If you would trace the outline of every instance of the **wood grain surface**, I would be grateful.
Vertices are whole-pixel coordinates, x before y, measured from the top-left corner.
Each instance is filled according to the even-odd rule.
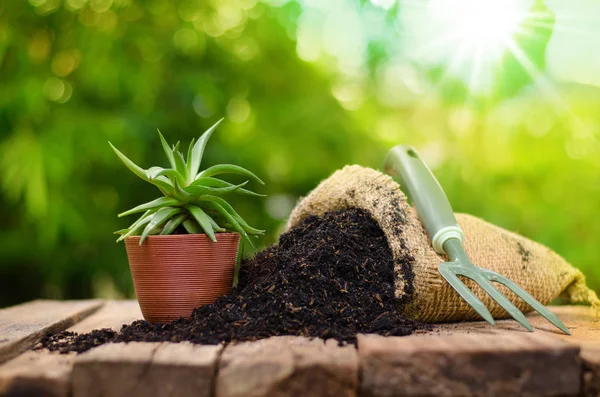
[[[201,346],[188,344],[150,343],[108,344],[80,355],[62,355],[44,350],[29,350],[45,332],[55,332],[67,328],[76,332],[86,332],[100,328],[116,329],[142,317],[137,301],[89,301],[69,302],[36,301],[0,310],[0,352],[4,358],[13,358],[0,364],[0,396],[48,396],[57,397],[146,395],[219,397],[316,395],[323,396],[571,396],[600,397],[600,321],[591,314],[589,307],[577,306],[552,307],[573,333],[570,337],[562,334],[537,314],[527,316],[537,332],[529,333],[512,320],[499,320],[494,328],[483,321],[435,325],[432,330],[407,337],[359,336],[359,347],[340,346],[335,342],[293,337],[278,337],[226,346]]]

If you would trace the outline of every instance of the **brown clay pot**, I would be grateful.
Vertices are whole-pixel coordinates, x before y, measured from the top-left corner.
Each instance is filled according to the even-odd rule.
[[[213,242],[205,234],[149,236],[140,247],[139,242],[140,236],[127,237],[125,243],[136,294],[144,318],[151,322],[167,322],[183,317],[189,317],[195,308],[214,302],[218,297],[231,292],[233,278],[240,239],[240,235],[236,233],[216,233],[217,242]]]

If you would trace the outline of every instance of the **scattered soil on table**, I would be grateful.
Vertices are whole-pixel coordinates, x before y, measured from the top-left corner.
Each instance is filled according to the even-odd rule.
[[[401,316],[394,292],[394,266],[392,254],[384,234],[373,219],[363,210],[351,209],[326,214],[322,217],[310,216],[293,229],[281,235],[279,243],[259,253],[241,266],[238,285],[231,294],[220,298],[213,304],[196,309],[190,319],[181,319],[168,323],[151,323],[141,320],[123,326],[119,333],[106,329],[80,335],[67,332],[46,336],[42,342],[43,346],[52,350],[81,352],[108,342],[151,341],[191,342],[205,344],[217,344],[223,342],[255,340],[277,335],[295,335],[337,340],[341,343],[356,343],[357,333],[375,333],[383,335],[407,335],[425,326]]]

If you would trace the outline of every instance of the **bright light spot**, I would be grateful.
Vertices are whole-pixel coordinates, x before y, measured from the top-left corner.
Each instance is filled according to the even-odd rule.
[[[418,95],[422,95],[424,91],[417,70],[410,65],[398,62],[390,62],[378,69],[377,76],[377,97],[380,103],[393,107],[410,106]]]
[[[79,20],[81,24],[88,28],[94,26],[98,21],[101,15],[95,12],[90,8],[86,7],[79,12]]]
[[[442,144],[440,141],[434,141],[420,146],[419,151],[422,157],[430,168],[434,170],[442,166],[447,160],[450,155],[447,145]]]
[[[47,15],[54,12],[59,8],[61,4],[61,0],[30,0],[30,4],[36,7],[35,12],[39,15]]]
[[[254,58],[259,52],[259,47],[256,41],[251,37],[246,37],[237,41],[234,45],[233,51],[240,59],[244,61],[248,61]]]
[[[32,6],[37,7],[39,7],[43,5],[48,0],[29,0],[29,2]]]
[[[250,115],[251,111],[250,105],[245,98],[240,96],[232,97],[227,106],[227,111],[228,119],[235,123],[242,123],[246,121]]]
[[[72,86],[67,82],[63,80],[54,77],[47,79],[43,86],[43,91],[46,98],[52,101],[60,103],[64,103],[69,100],[72,94]]]
[[[98,13],[102,13],[108,11],[112,5],[112,0],[91,0],[90,5],[91,9],[94,11]]]
[[[400,120],[394,115],[387,115],[382,117],[376,122],[374,131],[377,137],[382,141],[388,143],[395,143],[402,140],[403,136],[403,125],[402,120]]]
[[[465,45],[474,47],[487,46],[492,46],[505,48],[506,44],[517,30],[520,22],[524,16],[514,0],[432,0],[429,6],[433,18],[440,23],[454,36]]]
[[[204,97],[200,95],[196,95],[192,102],[192,106],[196,114],[201,117],[208,118],[214,114],[214,108],[208,103]]]
[[[273,151],[269,153],[265,153],[266,157],[264,161],[266,162],[266,168],[268,176],[268,180],[275,182],[281,182],[289,179],[290,171],[291,173],[290,155],[283,150],[283,148],[279,148],[280,150]]]
[[[471,110],[467,107],[460,107],[450,111],[449,114],[448,123],[451,130],[459,137],[463,137],[467,135],[470,131],[471,127],[475,124],[476,117]]]
[[[349,110],[356,110],[362,105],[364,98],[363,92],[358,84],[347,82],[341,82],[332,86],[332,93],[334,97],[338,100],[343,107]]]
[[[45,32],[41,31],[40,32],[33,34],[29,42],[28,48],[28,52],[29,56],[33,61],[38,62],[44,61],[48,55],[50,51],[51,44],[49,36]]]
[[[76,51],[64,51],[57,54],[53,59],[51,63],[51,69],[54,74],[60,77],[64,77],[70,74],[77,66],[79,59],[79,53]]]
[[[115,12],[109,10],[101,13],[97,13],[98,17],[97,22],[97,26],[99,30],[108,31],[113,31],[116,27],[118,22],[118,18]]]
[[[265,208],[268,214],[273,218],[279,220],[284,220],[288,218],[297,201],[296,198],[288,194],[273,194],[266,198],[265,204]]]
[[[201,11],[198,3],[192,2],[183,2],[179,5],[178,12],[181,19],[185,21],[190,22],[197,20],[199,18]]]
[[[306,17],[300,17],[298,24],[297,35],[297,53],[300,59],[307,62],[312,62],[316,61],[321,57],[322,49],[320,32],[310,23],[311,19]]]
[[[430,43],[432,52],[436,51],[445,55],[448,72],[461,75],[467,80],[471,89],[476,91],[489,83],[490,77],[485,75],[491,73],[494,65],[498,63],[505,52],[511,46],[512,38],[519,29],[521,23],[526,16],[528,4],[514,0],[431,0],[428,9],[436,38]]]
[[[390,9],[396,2],[396,0],[371,0],[371,3],[376,6],[380,7],[387,10],[388,9]]]
[[[86,5],[87,0],[66,0],[66,4],[69,9],[74,10],[78,10],[82,8]]]
[[[63,80],[56,78],[51,78],[45,81],[43,88],[43,91],[47,99],[54,101],[59,101],[64,94],[66,90],[66,86]]]
[[[180,29],[174,34],[173,41],[176,47],[181,51],[186,54],[190,54],[198,43],[198,36],[195,30],[187,28]]]

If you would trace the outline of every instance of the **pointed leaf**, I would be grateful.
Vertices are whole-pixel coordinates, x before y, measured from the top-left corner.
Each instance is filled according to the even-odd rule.
[[[148,224],[152,219],[153,214],[152,214],[148,216],[147,216],[140,221],[137,225],[130,227],[130,228],[129,232],[128,232],[117,239],[117,242],[123,241],[125,238],[138,234],[146,224]]]
[[[133,223],[129,228],[130,230],[133,228],[134,228],[145,219],[155,212],[157,211],[153,209],[147,211],[141,216],[138,219],[138,220]]]
[[[138,166],[129,159],[117,149],[109,142],[109,144],[118,156],[127,167],[129,169],[136,175],[145,181],[149,182],[154,185],[158,187],[164,194],[172,193],[173,188],[170,182],[165,177],[165,180],[156,179],[152,179],[152,180],[148,178],[147,171]]]
[[[246,189],[241,188],[236,191],[237,194],[248,196],[259,197],[266,197],[266,195],[257,193]]]
[[[173,188],[173,184],[166,176],[162,175],[157,175],[154,179],[150,181],[151,183],[158,182],[159,182],[167,186],[171,189]]]
[[[234,209],[227,201],[219,197],[207,195],[198,198],[199,201],[205,201],[216,203],[229,213],[248,233],[253,234],[259,235],[264,233],[264,230],[257,229],[250,226]]]
[[[198,186],[196,185],[215,187],[227,187],[236,186],[231,183],[221,180],[217,178],[207,177],[199,177],[188,186]],[[265,195],[259,194],[246,189],[241,188],[236,191],[236,193],[243,195],[259,197],[265,197]]]
[[[175,163],[174,159],[173,154],[169,146],[169,145],[161,133],[159,129],[158,132],[161,142],[164,151],[168,159],[172,169],[176,168],[175,167]]]
[[[218,232],[225,232],[226,230],[226,229],[218,225],[218,224],[213,218],[209,216],[212,225],[214,230]]]
[[[247,181],[242,184],[219,188],[205,186],[193,185],[188,186],[184,189],[187,193],[198,196],[201,195],[216,195],[232,193],[246,185],[249,182]]]
[[[159,188],[160,191],[165,195],[173,197],[174,193],[174,188],[172,183],[169,179],[164,176],[157,176],[153,179],[148,179],[148,182],[154,185]]]
[[[134,229],[145,219],[154,211],[147,211],[141,216],[131,225],[128,228],[120,230],[113,233],[118,234],[125,235],[129,233]]]
[[[187,160],[186,164],[190,165],[189,164],[190,160],[191,162],[193,148],[195,141],[195,140],[193,137],[192,139],[189,146],[187,156]],[[189,173],[189,168],[188,171]]]
[[[140,205],[122,213],[118,214],[118,217],[121,217],[140,212],[147,210],[158,209],[167,206],[175,206],[180,203],[173,198],[167,197],[161,197],[154,200]]]
[[[186,164],[185,165],[185,160],[181,152],[177,151],[174,151],[175,167],[180,176],[180,177],[179,181],[180,185],[186,186],[188,178],[187,179],[188,174],[188,170]]]
[[[146,181],[148,181],[147,175],[145,170],[138,166],[128,158],[109,142],[108,142],[112,149],[126,166],[129,169],[136,175],[142,179]]]
[[[183,202],[188,202],[195,198],[195,197],[184,190],[183,190],[177,180],[174,180],[174,198]]]
[[[144,241],[147,237],[150,232],[155,228],[161,225],[165,222],[170,218],[182,212],[182,208],[176,207],[164,207],[159,210],[152,216],[152,220],[147,224],[141,236],[139,244],[142,245]]]
[[[198,174],[198,177],[210,177],[215,175],[224,174],[235,174],[247,176],[253,179],[264,186],[264,182],[260,178],[250,171],[242,167],[236,165],[228,164],[222,164],[210,167],[203,171]]]
[[[192,155],[190,160],[188,157],[188,175],[191,180],[190,182],[193,181],[198,173],[202,158],[205,147],[212,134],[216,128],[222,121],[224,119],[221,119],[206,131],[198,140],[194,146],[192,150]]]
[[[217,241],[214,233],[212,225],[210,216],[205,213],[202,209],[196,206],[190,205],[186,207],[191,214],[198,223],[209,237],[210,237],[213,242]]]
[[[189,234],[202,234],[202,229],[194,219],[186,219],[183,223],[183,225],[186,230]]]
[[[162,225],[155,227],[149,231],[148,235],[159,235],[162,230]]]
[[[164,186],[168,185],[172,191],[173,184],[170,178],[166,177],[170,175],[172,176],[181,178],[176,170],[169,169],[165,169],[161,167],[152,167],[145,171],[149,182],[153,184],[156,182],[160,184],[160,186]]]
[[[237,222],[235,218],[230,214],[220,205],[214,202],[208,202],[206,204],[208,208],[212,208],[219,212],[232,226],[234,230],[241,234],[250,244],[253,248],[254,246],[248,235],[241,225]]]
[[[159,233],[162,235],[169,235],[187,218],[187,214],[180,214],[170,219],[164,226],[161,232]]]
[[[155,176],[155,178],[159,178],[162,176],[168,178],[169,182],[173,184],[173,180],[181,179],[181,175],[174,169],[163,169],[162,171],[158,172]]]
[[[122,236],[121,237],[124,238],[129,236],[132,235],[132,232],[135,232],[137,227],[141,223],[145,220],[149,220],[150,215],[154,213],[156,211],[154,210],[148,210],[141,216],[131,225],[126,229],[121,230],[115,233],[121,234]],[[121,241],[121,238],[117,241],[117,242]],[[125,233],[120,233],[123,232]]]
[[[165,170],[165,169],[161,167],[154,166],[145,171],[148,179],[153,179],[157,177],[161,172]]]
[[[190,185],[199,186],[223,187],[229,186],[232,185],[231,183],[221,180],[217,178],[209,177],[199,177],[193,181]]]

